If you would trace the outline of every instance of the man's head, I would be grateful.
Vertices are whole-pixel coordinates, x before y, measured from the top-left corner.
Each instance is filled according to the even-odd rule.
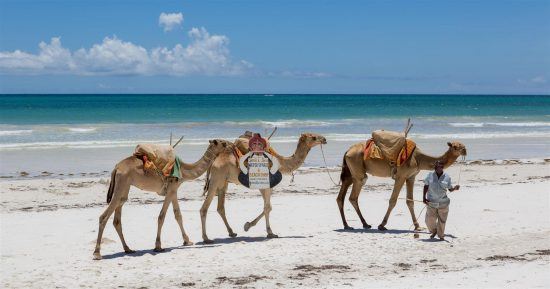
[[[254,134],[252,138],[250,138],[249,143],[249,149],[253,152],[264,152],[265,148],[266,148],[267,144],[266,140],[261,137],[260,134],[256,134],[258,133]]]
[[[444,165],[442,161],[436,161],[434,164],[434,169],[437,174],[442,174],[443,172]]]

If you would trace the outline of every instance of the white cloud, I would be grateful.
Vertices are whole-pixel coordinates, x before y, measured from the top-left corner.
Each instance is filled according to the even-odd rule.
[[[266,75],[273,77],[293,78],[304,79],[328,78],[333,76],[332,74],[324,72],[318,72],[300,71],[296,71],[284,70],[286,71],[274,72],[270,72]]]
[[[181,13],[164,13],[164,12],[160,14],[159,19],[159,25],[163,27],[165,32],[169,31],[182,24],[183,20],[183,14]]]
[[[541,75],[528,79],[517,79],[517,82],[523,84],[536,84],[534,85],[540,84],[538,85],[547,83],[547,79],[543,76],[539,76]]]
[[[50,43],[40,42],[38,54],[33,54],[17,50],[12,52],[0,51],[0,74],[64,74],[87,75],[177,75],[181,76],[190,75],[237,75],[244,74],[252,68],[252,64],[245,61],[233,61],[228,47],[229,39],[223,35],[211,35],[205,28],[193,28],[189,32],[190,43],[186,46],[177,43],[173,48],[159,47],[148,50],[141,46],[112,37],[106,37],[100,44],[95,44],[88,49],[83,48],[73,51],[63,47],[59,37],[52,38]]]
[[[530,81],[534,83],[545,83],[548,81],[542,76],[539,76],[532,78]]]

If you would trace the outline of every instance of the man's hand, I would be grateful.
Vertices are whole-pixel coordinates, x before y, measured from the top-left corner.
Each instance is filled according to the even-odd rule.
[[[454,188],[454,190],[459,190],[460,189],[460,185],[456,185]]]

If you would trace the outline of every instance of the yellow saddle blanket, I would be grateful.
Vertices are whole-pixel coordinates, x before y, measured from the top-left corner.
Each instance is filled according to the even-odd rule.
[[[416,143],[410,139],[406,139],[405,144],[400,150],[396,158],[397,159],[390,159],[390,161],[394,162],[398,167],[402,165],[409,159],[413,152],[416,147]],[[383,153],[372,138],[367,141],[366,146],[364,152],[364,160],[373,159],[384,159]]]

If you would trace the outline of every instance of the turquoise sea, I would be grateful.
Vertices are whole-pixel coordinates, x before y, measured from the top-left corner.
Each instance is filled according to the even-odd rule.
[[[308,131],[323,134],[329,140],[328,151],[329,165],[337,165],[343,153],[350,144],[367,139],[371,131],[377,129],[402,130],[408,117],[415,123],[410,136],[429,149],[441,147],[446,141],[458,140],[478,147],[470,150],[472,158],[538,158],[550,156],[550,96],[546,95],[307,95],[238,95],[234,94],[198,95],[90,95],[68,94],[64,95],[0,95],[0,174],[13,173],[20,170],[31,170],[41,163],[26,158],[39,158],[43,160],[45,155],[55,155],[62,164],[65,156],[71,156],[70,162],[76,162],[83,152],[98,151],[109,156],[90,170],[109,169],[117,161],[111,158],[129,154],[137,142],[151,142],[166,143],[171,132],[177,138],[184,136],[183,149],[191,152],[189,158],[197,157],[208,139],[217,138],[233,139],[246,130],[268,133],[276,126],[278,130],[272,142],[290,153],[299,134]],[[321,165],[318,158],[312,157],[308,164],[313,166]],[[521,147],[510,147],[515,143]]]

